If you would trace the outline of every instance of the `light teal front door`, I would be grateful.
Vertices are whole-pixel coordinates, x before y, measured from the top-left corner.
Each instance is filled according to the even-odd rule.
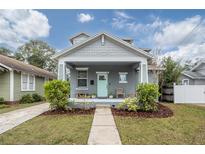
[[[108,97],[108,74],[106,73],[98,73],[97,76],[97,97]]]

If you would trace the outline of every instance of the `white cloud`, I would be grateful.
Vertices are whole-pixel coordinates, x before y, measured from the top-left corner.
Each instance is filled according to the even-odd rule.
[[[203,58],[205,59],[205,19],[198,15],[194,16],[177,21],[172,21],[168,19],[163,20],[158,17],[152,16],[150,22],[146,23],[141,23],[137,22],[133,17],[132,19],[113,17],[112,24],[113,28],[122,30],[123,29],[129,32],[134,37],[138,38],[139,44],[148,45],[152,47],[152,49],[161,49],[162,51],[160,58],[170,56],[174,58],[175,60],[179,60],[183,63],[188,60],[195,62],[197,60]]]
[[[116,17],[112,18],[112,25],[114,28],[121,29],[128,27],[132,26],[130,27],[134,28],[133,26],[132,19],[134,19],[133,17],[129,15],[124,12],[120,11],[116,11],[115,10],[114,15]]]
[[[193,42],[196,43],[199,41],[201,41],[204,36],[200,35],[203,34],[205,31],[205,24],[201,22],[203,22],[201,17],[199,16],[195,16],[193,17],[184,19],[184,20],[176,22],[167,22],[167,23],[160,31],[156,32],[154,36],[154,40],[156,43],[158,45],[164,48],[168,48],[177,46],[181,45],[185,45]]]
[[[38,11],[34,10],[0,10],[0,44],[5,44],[11,47],[16,48],[20,45],[31,39],[41,38],[42,37],[46,37],[49,35],[49,31],[51,27],[48,22],[48,20],[46,16]]]
[[[135,19],[133,17],[122,11],[116,11],[114,12],[116,17],[118,18],[131,19]]]
[[[89,14],[83,13],[81,13],[77,15],[78,19],[79,22],[84,23],[89,22],[93,20],[94,20],[94,16],[93,16]]]
[[[160,56],[160,60],[161,59],[164,57],[166,57],[170,56],[175,60],[180,60],[183,65],[186,61],[190,61],[190,63],[194,63],[198,61],[198,60],[205,59],[205,43],[197,44],[193,43],[189,43],[191,44],[188,44],[184,46],[179,46],[176,50],[172,50],[167,52],[164,54]]]

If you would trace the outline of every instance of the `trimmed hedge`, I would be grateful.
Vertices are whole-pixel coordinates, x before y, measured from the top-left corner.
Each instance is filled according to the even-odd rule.
[[[32,99],[33,97],[34,102],[38,102],[43,101],[43,97],[37,93],[33,93],[35,94],[32,94]]]
[[[0,97],[0,104],[4,104],[5,102],[4,98],[2,97]]]
[[[53,81],[48,81],[44,84],[45,94],[46,100],[50,103],[50,107],[53,109],[60,110],[66,110],[67,108],[68,103],[68,99],[70,92],[70,85],[68,81],[56,80],[51,80]]]
[[[31,95],[32,94],[25,94],[27,95],[23,95],[20,100],[20,103],[24,104],[29,103],[33,103],[34,101],[34,100]]]
[[[157,103],[156,103],[158,98],[160,95],[159,90],[159,86],[157,84],[151,83],[142,83],[137,86],[137,96],[140,107],[141,110],[146,111],[157,111]]]
[[[160,96],[159,89],[158,85],[151,83],[141,83],[143,84],[138,84],[136,91],[137,91],[137,97],[126,98],[123,102],[118,104],[117,108],[122,109],[127,109],[129,111],[143,111],[147,112],[152,111],[156,111],[158,110],[157,105],[157,98]]]

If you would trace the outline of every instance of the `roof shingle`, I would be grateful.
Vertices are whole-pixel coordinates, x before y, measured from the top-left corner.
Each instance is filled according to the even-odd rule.
[[[36,75],[36,76],[47,77],[51,79],[57,78],[55,77],[57,76],[53,73],[37,67],[29,64],[26,64],[22,62],[12,58],[2,55],[0,55],[0,65],[2,64],[17,71],[21,71],[26,73],[30,73]]]

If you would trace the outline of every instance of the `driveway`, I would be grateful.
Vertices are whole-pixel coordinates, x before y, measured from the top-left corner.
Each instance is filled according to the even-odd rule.
[[[48,103],[44,103],[44,104],[37,105],[30,107],[25,108],[1,114],[0,115],[0,134],[4,133],[5,132],[8,130],[13,128],[24,122],[33,118],[48,110],[49,110],[49,105]]]

